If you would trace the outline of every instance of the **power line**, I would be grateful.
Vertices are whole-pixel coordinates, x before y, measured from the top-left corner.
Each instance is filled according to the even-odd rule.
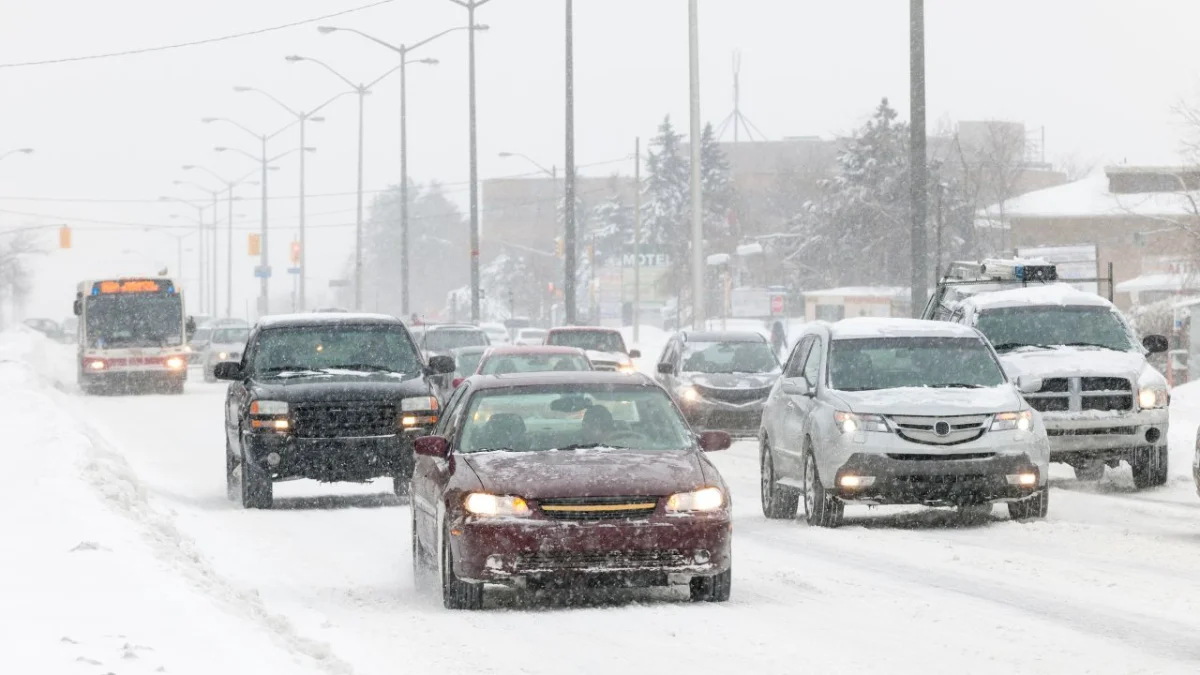
[[[388,4],[395,0],[379,0],[369,4],[325,15],[302,20],[282,25],[189,42],[134,49],[101,54],[12,63],[0,64],[0,69],[39,66],[121,57],[211,44],[264,34],[334,18]]]

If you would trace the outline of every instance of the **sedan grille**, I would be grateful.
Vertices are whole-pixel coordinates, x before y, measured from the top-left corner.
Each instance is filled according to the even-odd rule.
[[[596,571],[638,569],[669,569],[685,567],[692,563],[688,556],[677,550],[636,550],[630,551],[574,552],[552,552],[542,551],[520,554],[517,559],[516,568],[518,572],[545,571]]]
[[[396,434],[396,409],[394,405],[374,403],[305,403],[293,405],[293,423],[296,435],[301,438],[343,438],[388,436]]]
[[[617,363],[612,361],[596,360],[591,360],[591,363],[593,370],[600,371],[616,371],[620,368]]]
[[[657,510],[658,497],[633,497],[551,498],[538,500],[538,504],[542,512],[546,517],[557,520],[604,520],[646,518]]]
[[[736,404],[747,403],[766,399],[771,391],[771,387],[759,388],[715,388],[698,385],[693,386],[700,396],[710,400]]]
[[[972,415],[970,416],[934,417],[918,416],[893,416],[889,418],[900,436],[912,442],[934,445],[952,445],[968,442],[981,437],[990,421],[989,415]]]

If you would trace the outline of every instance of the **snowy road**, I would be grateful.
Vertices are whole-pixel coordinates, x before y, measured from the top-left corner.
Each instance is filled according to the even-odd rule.
[[[710,671],[756,673],[871,668],[894,673],[1196,673],[1200,668],[1200,505],[1188,476],[1191,439],[1200,418],[1200,389],[1176,393],[1171,483],[1158,491],[1134,493],[1127,473],[1114,472],[1101,485],[1077,483],[1059,466],[1048,521],[1030,524],[1011,523],[999,508],[990,522],[963,528],[949,511],[847,509],[848,525],[835,531],[814,530],[801,521],[767,522],[759,512],[756,447],[746,442],[714,457],[733,489],[736,516],[733,601],[724,605],[693,605],[672,592],[630,592],[617,598],[598,596],[587,607],[569,606],[556,595],[521,604],[502,591],[488,596],[490,611],[454,614],[412,588],[407,507],[391,496],[388,480],[369,486],[332,486],[298,482],[276,485],[277,509],[264,512],[244,511],[225,500],[221,425],[223,386],[191,382],[183,397],[85,398],[67,393],[64,404],[97,431],[95,437],[126,459],[156,506],[196,543],[212,573],[242,591],[258,594],[280,630],[329,646],[321,667],[331,672],[562,673]]]

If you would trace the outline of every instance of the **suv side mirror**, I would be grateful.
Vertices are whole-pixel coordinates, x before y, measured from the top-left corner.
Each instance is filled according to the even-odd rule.
[[[628,352],[628,356],[632,359],[637,359],[642,357],[642,353],[637,349],[633,349]]]
[[[1142,344],[1149,353],[1159,353],[1166,352],[1169,348],[1169,342],[1168,338],[1162,335],[1148,335],[1143,338]]]
[[[661,374],[667,375],[671,375],[675,374],[675,368],[673,363],[667,362],[661,362],[657,364],[657,372]]]
[[[76,299],[73,304],[73,312],[75,316],[81,316],[83,312],[82,300]]]
[[[1016,381],[1016,385],[1020,393],[1025,394],[1030,394],[1035,393],[1041,390],[1043,383],[1043,379],[1024,375],[1020,375]]]
[[[187,317],[185,327],[187,339],[190,340],[194,335],[197,329],[195,319],[191,316]]]
[[[440,436],[434,436],[425,436],[414,439],[414,454],[424,456],[443,459],[449,456],[449,442],[447,438]]]
[[[455,358],[445,355],[437,355],[431,357],[428,362],[427,371],[427,375],[443,375],[452,373],[456,370]]]
[[[698,443],[701,449],[706,452],[711,452],[725,450],[732,446],[732,437],[728,432],[722,431],[705,431],[698,435]]]
[[[242,379],[243,375],[240,363],[234,362],[222,362],[214,365],[214,376],[217,380],[232,381]]]
[[[813,393],[806,380],[802,378],[788,378],[783,381],[783,393],[792,396],[811,396]]]

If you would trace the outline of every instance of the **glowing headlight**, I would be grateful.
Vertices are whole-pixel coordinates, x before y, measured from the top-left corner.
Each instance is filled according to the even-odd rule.
[[[469,493],[464,500],[464,508],[473,515],[486,516],[526,516],[531,513],[527,503],[523,498],[515,496],[499,496],[486,493]]]
[[[90,362],[88,367],[92,370],[105,370],[106,366],[105,362],[100,360],[96,360]]]
[[[288,414],[288,403],[283,401],[260,400],[251,402],[250,409],[250,414],[255,415],[284,415]]]
[[[699,394],[695,388],[691,386],[685,386],[678,388],[677,392],[680,398],[684,401],[690,402],[695,401],[699,398]]]
[[[229,354],[226,352],[220,352],[218,356],[219,360],[225,360],[229,358]]]
[[[842,432],[846,434],[851,434],[859,431],[890,432],[887,423],[882,416],[871,414],[858,414],[840,411],[835,411],[834,416],[835,421]]]
[[[175,357],[170,357],[166,360],[165,364],[168,368],[173,369],[178,369],[182,368],[186,365],[186,361],[182,358],[177,356],[173,356]]]
[[[631,363],[619,365],[619,372],[627,373],[631,373],[636,372],[636,367]]]
[[[1167,406],[1169,401],[1169,394],[1166,389],[1149,387],[1140,389],[1138,399],[1139,407],[1143,409],[1161,408]]]
[[[1028,431],[1032,428],[1032,410],[1022,410],[1024,411],[1000,413],[994,416],[990,430],[994,432],[1011,430]]]
[[[436,397],[428,396],[430,397],[416,397],[406,398],[402,400],[401,407],[402,412],[438,410],[439,404]]]
[[[666,507],[667,512],[700,512],[717,510],[725,505],[724,493],[718,487],[708,487],[695,491],[675,494],[669,497]]]

